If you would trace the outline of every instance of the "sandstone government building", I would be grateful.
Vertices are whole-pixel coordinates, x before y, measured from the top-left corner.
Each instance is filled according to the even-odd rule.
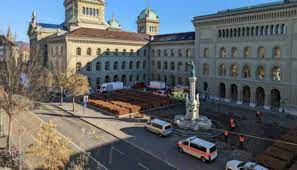
[[[192,21],[195,28],[194,32],[167,34],[159,35],[159,28],[160,20],[157,13],[151,8],[144,9],[135,19],[137,24],[137,33],[122,30],[120,23],[113,16],[109,21],[105,22],[105,0],[65,0],[65,21],[61,24],[50,24],[38,22],[34,12],[28,30],[31,49],[38,49],[41,61],[47,68],[52,68],[55,62],[65,69],[75,70],[88,76],[92,87],[96,88],[104,82],[121,81],[128,87],[136,82],[147,82],[153,80],[165,81],[171,88],[177,85],[188,86],[186,62],[195,61],[197,69],[198,89],[203,96],[207,94],[210,98],[218,101],[253,107],[260,107],[267,110],[285,111],[297,115],[297,0],[289,0],[234,9],[229,9],[208,15],[194,17]]]

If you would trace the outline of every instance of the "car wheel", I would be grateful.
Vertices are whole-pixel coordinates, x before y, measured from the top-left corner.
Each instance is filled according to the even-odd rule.
[[[205,157],[201,157],[201,161],[205,163],[206,162],[206,158]]]
[[[183,148],[179,147],[178,149],[181,153],[185,152],[183,150]]]

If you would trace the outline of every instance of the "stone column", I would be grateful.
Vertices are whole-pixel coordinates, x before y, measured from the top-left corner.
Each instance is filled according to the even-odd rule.
[[[235,103],[239,104],[242,104],[242,88],[240,87],[238,87],[237,92],[237,102]]]
[[[231,100],[231,93],[230,86],[227,84],[224,85],[226,86],[225,89],[226,87],[225,91],[226,95],[225,93],[225,97],[224,101],[226,102],[230,102]]]
[[[191,94],[187,95],[186,102],[186,115],[185,119],[188,120],[195,120],[199,118],[199,96],[198,94],[196,99],[196,82],[197,78],[195,77],[191,77],[189,78],[190,84],[190,93]]]
[[[270,91],[269,90],[265,90],[265,95],[264,108],[266,110],[270,110],[270,99],[271,95],[270,97]]]
[[[250,90],[251,95],[250,98],[250,102],[249,106],[251,107],[255,107],[256,106],[255,102],[256,104],[256,92],[255,88],[250,88],[251,92]]]

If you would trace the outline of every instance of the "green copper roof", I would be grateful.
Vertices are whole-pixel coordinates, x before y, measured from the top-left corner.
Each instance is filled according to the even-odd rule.
[[[116,20],[114,16],[111,18],[112,19],[107,22],[109,24],[110,28],[117,29],[121,29],[121,27],[120,23]]]
[[[142,10],[138,17],[138,20],[148,19],[151,20],[159,20],[159,16],[157,15],[155,11],[150,8],[145,8],[147,9]]]

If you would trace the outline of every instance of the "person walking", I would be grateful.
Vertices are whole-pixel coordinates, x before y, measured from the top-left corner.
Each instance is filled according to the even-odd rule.
[[[242,149],[243,151],[244,147],[244,143],[246,139],[245,138],[243,135],[240,135],[239,138],[239,145],[240,149]]]
[[[225,143],[227,143],[228,142],[229,132],[226,128],[224,131],[224,135]]]
[[[256,113],[256,119],[261,122],[261,114],[259,110],[257,110]]]
[[[236,123],[235,122],[234,118],[232,116],[230,119],[230,126],[231,130],[235,130]]]

